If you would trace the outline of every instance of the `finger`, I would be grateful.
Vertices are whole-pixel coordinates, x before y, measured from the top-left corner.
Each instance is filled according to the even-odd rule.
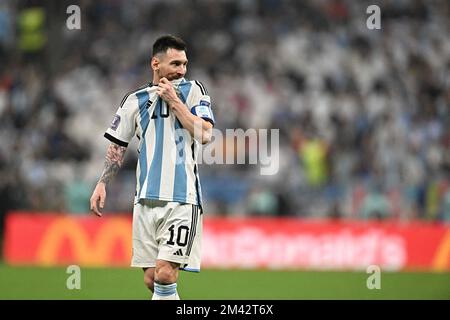
[[[94,212],[97,216],[101,217],[102,215],[102,214],[99,208],[99,203],[97,202],[99,202],[97,199],[95,206]]]
[[[168,84],[169,82],[169,81],[166,77],[162,77],[164,78],[161,78],[160,83]]]
[[[101,193],[99,202],[100,206],[100,209],[103,209],[105,204],[105,196],[106,195],[102,194]]]
[[[90,210],[93,210],[94,208],[94,201],[95,203],[94,199],[94,195],[92,195],[90,199]]]
[[[159,89],[164,89],[165,90],[169,89],[169,85],[162,83],[161,82],[158,86]]]
[[[97,203],[96,202],[98,201],[93,200],[95,201],[91,201],[91,209],[93,212],[94,213],[97,215],[99,215],[99,212],[97,207]]]
[[[101,213],[99,212],[97,204],[98,196],[99,195],[95,194],[91,197],[90,202],[90,208],[94,214],[95,213],[97,216],[101,216]]]

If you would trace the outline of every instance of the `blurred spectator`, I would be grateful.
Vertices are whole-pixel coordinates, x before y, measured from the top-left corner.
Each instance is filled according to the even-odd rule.
[[[275,194],[271,191],[258,188],[251,191],[248,200],[248,208],[247,210],[249,214],[254,215],[277,215],[279,211],[278,200]]]
[[[218,129],[280,128],[280,170],[276,176],[261,176],[257,165],[204,165],[200,167],[207,209],[210,214],[262,214],[312,216],[444,219],[448,221],[450,166],[450,29],[448,22],[450,7],[449,1],[383,1],[379,3],[382,13],[381,30],[368,30],[365,23],[368,1],[333,0],[329,1],[261,1],[257,0],[185,1],[91,0],[81,1],[82,30],[65,29],[65,5],[76,4],[68,1],[56,1],[40,5],[41,1],[7,1],[0,3],[0,188],[3,214],[11,209],[87,211],[86,196],[97,179],[99,159],[103,158],[107,144],[102,135],[110,123],[110,117],[126,92],[149,81],[150,43],[162,33],[175,33],[186,39],[193,67],[188,72],[188,78],[202,78],[213,99]],[[112,186],[106,209],[110,211],[131,211],[133,200],[123,195],[133,188],[136,141],[129,146],[127,163]],[[85,172],[81,179],[77,173],[80,168]],[[367,186],[378,185],[376,193]]]
[[[72,213],[85,213],[90,211],[89,202],[91,194],[90,190],[93,186],[87,183],[85,179],[80,175],[76,174],[73,180],[69,180],[65,186],[64,192],[65,194],[65,198],[66,210]]]
[[[372,219],[383,220],[391,217],[392,214],[390,204],[386,195],[382,193],[382,191],[379,187],[375,187],[366,194],[361,207],[361,217],[364,219]]]
[[[442,220],[448,223],[450,223],[450,188],[445,194],[445,195],[442,202]]]

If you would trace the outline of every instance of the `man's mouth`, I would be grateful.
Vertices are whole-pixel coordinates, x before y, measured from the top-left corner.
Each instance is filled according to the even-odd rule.
[[[172,75],[167,77],[169,81],[177,80],[178,79],[182,78],[182,76],[178,75]]]

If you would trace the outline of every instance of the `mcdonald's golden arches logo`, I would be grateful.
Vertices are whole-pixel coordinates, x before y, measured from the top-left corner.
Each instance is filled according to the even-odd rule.
[[[103,220],[99,226],[94,239],[91,241],[88,236],[86,229],[75,219],[68,217],[56,218],[51,224],[44,234],[37,251],[37,263],[48,266],[60,264],[58,256],[60,252],[63,240],[67,239],[70,242],[73,254],[73,262],[81,265],[92,266],[102,266],[112,264],[113,249],[116,248],[115,243],[120,243],[124,253],[123,264],[127,264],[130,260],[131,256],[132,239],[131,232],[131,224],[129,220],[123,217],[113,217]]]

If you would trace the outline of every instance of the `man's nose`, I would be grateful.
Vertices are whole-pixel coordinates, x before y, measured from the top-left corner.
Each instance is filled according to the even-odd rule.
[[[184,66],[179,66],[177,70],[178,75],[184,75],[186,72],[186,67]]]

